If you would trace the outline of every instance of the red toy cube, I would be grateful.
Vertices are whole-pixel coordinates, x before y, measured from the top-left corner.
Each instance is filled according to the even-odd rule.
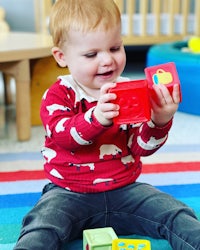
[[[180,82],[176,68],[175,63],[171,62],[163,64],[162,64],[145,68],[145,73],[149,88],[152,90],[152,86],[155,84],[165,84],[167,87],[171,95],[172,93],[174,84],[179,84],[179,89],[180,87]]]
[[[121,124],[130,124],[144,122],[150,120],[151,112],[149,97],[148,86],[146,80],[133,80],[135,81],[122,82],[118,82],[115,88],[110,89],[110,92],[115,93],[118,97],[112,102],[118,104],[120,107],[119,114],[118,116],[114,118],[114,123]]]

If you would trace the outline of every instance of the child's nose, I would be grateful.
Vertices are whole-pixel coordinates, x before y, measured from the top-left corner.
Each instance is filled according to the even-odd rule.
[[[113,58],[111,54],[109,53],[104,53],[102,56],[101,61],[101,65],[105,66],[108,65],[112,64],[113,60]]]

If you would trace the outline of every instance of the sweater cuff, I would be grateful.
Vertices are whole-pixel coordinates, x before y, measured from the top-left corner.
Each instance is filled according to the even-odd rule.
[[[164,138],[168,133],[172,125],[172,123],[173,119],[172,119],[166,124],[165,125],[165,126],[160,127],[153,123],[153,121],[148,121],[150,122],[145,123],[143,128],[144,128],[143,132],[146,131],[144,134],[144,138],[145,137],[149,138],[148,137],[152,136],[158,139],[160,138]]]
[[[168,123],[161,127],[160,126],[156,126],[156,124],[151,120],[147,122],[147,123],[150,128],[154,128],[158,129],[165,130],[169,131],[171,127],[173,122],[173,117]]]
[[[114,124],[108,125],[110,126],[105,126],[100,123],[97,119],[94,114],[94,107],[91,113],[91,117],[93,126],[103,130],[106,130],[112,126]]]

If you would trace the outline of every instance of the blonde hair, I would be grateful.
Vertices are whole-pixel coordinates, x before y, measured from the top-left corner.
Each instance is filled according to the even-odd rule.
[[[68,40],[68,32],[71,30],[79,31],[83,32],[94,31],[98,28],[103,28],[101,29],[107,30],[117,25],[121,25],[121,21],[120,12],[117,6],[113,0],[57,0],[54,5],[51,12],[50,19],[50,32],[52,36],[54,45],[60,47]]]

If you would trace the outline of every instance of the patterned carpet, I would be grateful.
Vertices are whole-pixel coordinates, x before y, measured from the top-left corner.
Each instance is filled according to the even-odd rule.
[[[39,150],[35,151],[28,151],[31,149],[29,148],[22,152],[22,147],[14,152],[15,147],[8,152],[0,152],[0,250],[11,250],[16,242],[19,232],[22,218],[31,208],[33,206],[40,196],[42,188],[47,181],[44,176],[42,168],[43,162],[42,156],[40,155]],[[140,181],[147,182],[170,194],[184,202],[194,209],[200,220],[200,144],[192,144],[190,140],[188,140],[188,144],[174,144],[171,139],[171,143],[168,143],[154,155],[143,159],[144,166],[143,169],[143,173],[139,179]],[[166,241],[160,240],[150,239],[152,244],[152,249],[156,250],[160,249],[165,250],[171,250],[171,248]],[[78,240],[68,245],[63,247],[63,249],[68,250],[76,249],[77,250],[82,249],[82,241]],[[134,235],[128,237],[131,238],[139,237]]]

